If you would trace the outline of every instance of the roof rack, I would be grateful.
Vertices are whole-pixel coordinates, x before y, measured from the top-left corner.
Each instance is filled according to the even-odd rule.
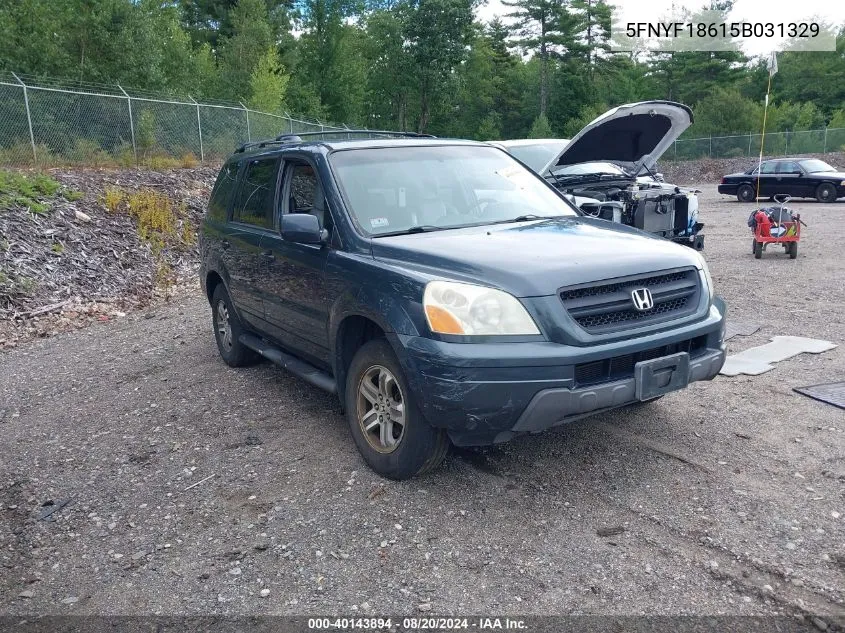
[[[381,130],[355,129],[334,129],[315,132],[289,133],[280,135],[273,139],[268,139],[245,143],[235,150],[235,153],[242,153],[250,149],[268,147],[266,146],[299,143],[304,141],[303,137],[345,136],[352,139],[352,135],[373,138],[437,138],[432,135],[412,132],[405,132]]]

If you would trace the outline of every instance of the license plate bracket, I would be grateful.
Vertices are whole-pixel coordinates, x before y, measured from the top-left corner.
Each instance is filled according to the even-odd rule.
[[[684,388],[690,383],[690,364],[689,353],[681,352],[647,361],[642,361],[635,364],[634,372],[635,380],[635,395],[638,400],[648,400],[667,393]]]

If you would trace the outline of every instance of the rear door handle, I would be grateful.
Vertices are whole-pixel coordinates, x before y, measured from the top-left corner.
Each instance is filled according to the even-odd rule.
[[[228,249],[230,246],[231,245],[229,241],[225,239],[221,241],[221,245],[223,249]]]

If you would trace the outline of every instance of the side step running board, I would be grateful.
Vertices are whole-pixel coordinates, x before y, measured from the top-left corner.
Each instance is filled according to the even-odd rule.
[[[272,362],[295,374],[307,382],[330,393],[337,394],[337,387],[335,379],[327,373],[302,360],[284,352],[277,347],[251,334],[241,334],[239,341],[246,346],[260,354]]]

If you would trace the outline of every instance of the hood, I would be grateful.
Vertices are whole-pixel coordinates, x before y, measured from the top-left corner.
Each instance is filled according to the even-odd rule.
[[[567,217],[513,224],[492,225],[371,239],[372,253],[376,259],[424,274],[500,288],[518,297],[553,295],[560,287],[623,276],[688,266],[699,266],[698,254],[691,249],[628,227],[599,219],[583,217]]]
[[[616,163],[632,174],[639,174],[643,167],[651,168],[669,147],[694,122],[691,108],[681,104],[667,101],[647,101],[619,106],[603,114],[584,127],[543,171],[543,175],[557,167],[593,161],[607,161]]]

